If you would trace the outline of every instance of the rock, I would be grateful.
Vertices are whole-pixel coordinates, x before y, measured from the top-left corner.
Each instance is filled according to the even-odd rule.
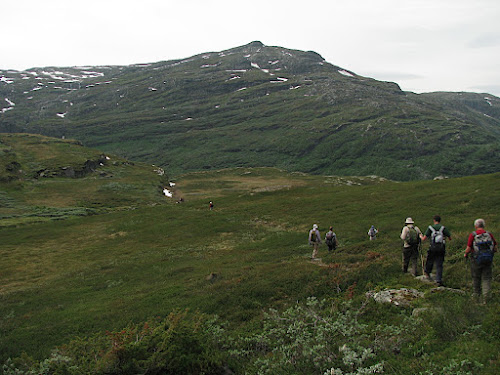
[[[409,289],[404,288],[400,289],[387,289],[383,291],[377,292],[370,291],[366,294],[368,298],[373,298],[376,302],[381,303],[389,303],[397,306],[404,307],[408,307],[412,301],[413,301],[424,296],[424,294],[414,289]]]
[[[434,293],[446,291],[451,292],[458,294],[465,295],[466,293],[465,291],[458,289],[451,288],[442,286],[441,286],[431,289],[431,292]]]

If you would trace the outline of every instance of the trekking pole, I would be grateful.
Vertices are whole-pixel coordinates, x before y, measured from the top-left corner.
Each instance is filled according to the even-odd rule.
[[[422,270],[422,275],[426,274],[425,273],[425,270],[424,257],[422,249],[422,243],[420,240],[419,247],[419,253],[421,258]]]

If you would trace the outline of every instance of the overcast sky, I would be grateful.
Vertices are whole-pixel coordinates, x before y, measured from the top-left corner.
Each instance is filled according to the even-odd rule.
[[[258,0],[248,1],[226,0],[5,0],[1,4],[0,35],[0,69],[24,70],[33,67],[55,66],[118,65],[154,62],[188,57],[199,53],[225,50],[257,40],[267,45],[303,50],[312,50],[320,54],[329,62],[361,75],[398,83],[403,90],[416,92],[445,91],[462,91],[485,92],[500,96],[500,0]]]

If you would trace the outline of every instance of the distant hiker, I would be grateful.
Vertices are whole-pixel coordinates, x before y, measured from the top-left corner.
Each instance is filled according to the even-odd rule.
[[[378,230],[373,226],[375,225],[372,225],[368,232],[369,238],[370,236],[370,241],[377,239],[376,238],[376,234],[377,236]]]
[[[330,226],[328,231],[325,236],[325,242],[328,247],[329,252],[333,251],[336,249],[337,245],[337,240],[336,235],[333,231],[333,227],[331,226]]]
[[[449,230],[440,224],[442,218],[438,215],[433,216],[433,224],[428,227],[425,233],[420,239],[423,241],[430,237],[430,244],[427,256],[424,273],[427,278],[431,279],[430,275],[432,271],[434,264],[436,265],[436,276],[435,280],[438,286],[443,286],[442,278],[443,266],[445,255],[445,236],[451,241],[451,234]]]
[[[214,208],[214,205],[212,201],[210,201],[209,204],[209,209],[211,212]]]
[[[316,224],[314,224],[312,229],[309,232],[309,236],[308,240],[310,245],[313,246],[312,259],[316,259],[317,258],[318,248],[319,244],[321,244],[321,238],[320,233]]]
[[[467,246],[465,253],[465,257],[469,259],[473,283],[474,297],[478,300],[482,297],[482,302],[486,303],[491,291],[492,272],[492,266],[493,256],[497,249],[497,242],[491,233],[485,230],[485,221],[482,219],[478,219],[474,221],[475,231],[469,234]]]
[[[419,246],[421,242],[420,236],[423,235],[418,227],[414,226],[414,222],[412,218],[408,217],[405,221],[405,225],[402,230],[400,237],[403,241],[403,272],[407,274],[409,265],[411,262],[411,269],[410,273],[414,276],[417,276],[417,267],[419,251]]]

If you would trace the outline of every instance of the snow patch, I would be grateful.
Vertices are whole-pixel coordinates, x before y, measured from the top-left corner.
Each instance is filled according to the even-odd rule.
[[[172,192],[165,188],[163,191],[164,195],[167,197],[172,198],[173,196]]]
[[[269,81],[272,83],[280,83],[287,82],[288,80],[287,78],[279,77],[277,77],[276,80]]]
[[[10,84],[14,82],[14,80],[10,78],[4,77],[6,76],[1,76],[0,78],[0,82],[4,82],[8,84]]]
[[[5,101],[11,106],[15,106],[15,103],[11,101],[7,98],[5,98]]]
[[[355,75],[347,71],[342,69],[343,70],[338,70],[339,73],[345,76],[351,77],[355,77],[353,76]]]
[[[247,89],[247,87],[244,87],[239,89],[235,92],[237,92],[242,91]]]
[[[57,113],[56,115],[61,118],[65,118],[65,117],[67,113],[67,112],[63,113]]]
[[[483,98],[485,99],[487,103],[491,106],[493,106],[491,100],[491,98],[487,97]]]

